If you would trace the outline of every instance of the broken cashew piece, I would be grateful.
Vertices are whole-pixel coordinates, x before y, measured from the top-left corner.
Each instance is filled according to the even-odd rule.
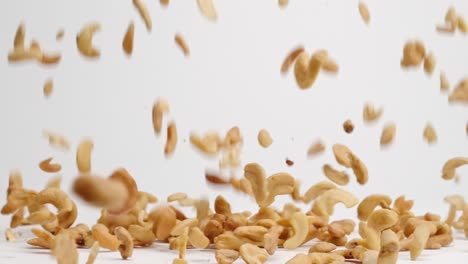
[[[197,0],[197,3],[200,10],[203,15],[208,19],[212,21],[216,21],[217,19],[217,13],[213,3],[213,0]]]
[[[127,55],[131,55],[133,51],[134,32],[134,24],[135,23],[131,22],[128,27],[123,39],[122,46],[122,47],[124,51]]]
[[[459,167],[468,164],[468,158],[466,157],[454,157],[456,158],[449,159],[444,165],[442,169],[442,178],[446,180],[452,180],[454,177],[455,179],[455,170]]]
[[[175,42],[183,52],[186,57],[190,55],[190,50],[187,43],[183,37],[179,34],[176,34],[174,40],[175,38]]]
[[[49,163],[51,162],[53,158],[51,157],[49,158],[44,160],[39,163],[39,168],[43,171],[49,173],[55,173],[60,171],[61,170],[61,166],[62,165],[54,163],[56,164]]]
[[[381,248],[379,252],[377,264],[396,264],[398,259],[399,249],[399,239],[397,235],[390,229],[389,229],[382,231],[380,238],[381,242]]]
[[[268,254],[266,250],[255,245],[248,243],[246,243],[241,246],[240,247],[239,251],[240,255],[244,261],[248,264],[260,264],[266,262],[268,258]]]
[[[95,33],[96,32],[100,30],[100,24],[96,23],[90,23],[85,26],[80,32],[77,36],[76,40],[78,49],[82,55],[83,55],[90,58],[98,58],[100,55],[100,51],[97,49],[93,47],[92,40]]]
[[[396,131],[396,127],[395,123],[391,122],[387,124],[386,124],[383,129],[382,132],[380,139],[380,145],[382,146],[386,146],[392,143],[395,137]]]
[[[157,135],[159,135],[161,131],[162,126],[163,114],[168,113],[169,113],[169,103],[164,99],[159,98],[154,104],[153,106],[152,113],[152,119],[154,131]]]
[[[120,242],[120,245],[118,249],[121,255],[122,259],[126,260],[127,259],[132,256],[133,252],[134,244],[133,239],[129,232],[123,227],[119,226],[114,229],[114,231],[115,235]]]
[[[227,249],[217,249],[215,252],[215,256],[217,263],[222,264],[231,264],[235,262],[239,257],[239,252],[235,250]]]
[[[152,22],[151,17],[149,13],[149,11],[143,0],[133,0],[133,3],[135,7],[136,7],[144,21],[147,29],[149,31],[151,31],[152,27]]]
[[[423,251],[430,236],[434,234],[436,231],[436,227],[434,224],[427,222],[423,222],[417,226],[414,232],[413,231],[413,236],[408,246],[409,246],[411,260],[416,260],[422,252]]]
[[[259,204],[264,201],[267,197],[267,187],[265,173],[264,169],[258,164],[256,163],[249,163],[251,164],[247,164],[244,168],[244,177],[251,183],[255,198],[255,199],[258,205]]]
[[[352,164],[350,156],[352,153],[350,149],[344,145],[342,144],[337,144],[339,143],[335,144],[334,144],[332,148],[336,161],[341,165],[347,168],[351,168],[351,164]]]

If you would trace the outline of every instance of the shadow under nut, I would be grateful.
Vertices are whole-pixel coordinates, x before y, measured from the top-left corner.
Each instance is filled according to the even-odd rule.
[[[84,175],[77,178],[74,183],[73,187],[73,191],[82,198],[82,199],[91,204],[99,207],[103,207],[109,210],[118,210],[122,208],[126,205],[129,194],[126,186],[121,182],[117,180],[113,180],[105,179],[100,177],[89,175]]]

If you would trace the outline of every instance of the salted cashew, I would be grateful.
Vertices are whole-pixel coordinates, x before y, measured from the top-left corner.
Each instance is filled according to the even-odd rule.
[[[168,206],[161,206],[153,210],[149,215],[149,219],[153,220],[153,232],[158,240],[162,241],[166,241],[169,237],[172,230],[176,225],[177,221],[176,214],[172,208]]]
[[[328,179],[335,183],[339,185],[345,185],[349,183],[349,177],[347,173],[343,171],[339,171],[335,169],[330,165],[329,164],[325,164],[322,168],[325,175]]]
[[[86,264],[93,264],[97,256],[100,247],[98,242],[96,240],[91,247],[90,250],[90,252],[87,259]]]
[[[276,196],[279,195],[290,194],[293,192],[295,184],[295,178],[290,175],[291,174],[285,173],[279,173],[272,175],[266,179],[267,191],[267,197],[260,204],[262,207],[271,205],[274,201]]]
[[[413,41],[409,41],[405,43],[403,50],[403,57],[400,62],[401,67],[412,67],[419,66],[423,60],[426,53],[426,51],[423,43],[417,40]]]
[[[449,159],[444,165],[442,169],[442,178],[446,180],[450,180],[454,178],[455,178],[455,170],[459,167],[468,164],[468,157],[454,157],[456,158]]]
[[[363,112],[363,118],[364,122],[368,123],[373,122],[379,119],[383,113],[383,108],[376,108],[373,104],[369,103],[367,103],[364,105]]]
[[[336,245],[335,245],[331,243],[321,241],[312,245],[309,249],[309,253],[317,252],[322,253],[328,253],[336,249]]]
[[[330,182],[326,181],[322,181],[317,183],[310,187],[308,191],[304,194],[303,201],[306,203],[308,203],[315,199],[327,191],[332,189],[336,189],[337,187],[336,185]]]
[[[281,67],[281,73],[284,74],[288,73],[289,70],[291,66],[297,58],[303,51],[304,53],[304,48],[303,46],[299,46],[290,51],[284,60]]]
[[[267,187],[267,183],[264,170],[259,164],[255,163],[249,163],[251,164],[247,164],[244,168],[244,177],[249,181],[252,186],[253,193],[256,201],[259,205],[266,199],[268,194]]]
[[[199,222],[198,219],[194,218],[189,218],[187,219],[186,219],[177,223],[173,228],[170,233],[171,236],[180,236],[186,228],[190,228],[198,226]]]
[[[298,56],[296,60],[294,70],[296,81],[300,89],[306,89],[311,87],[314,83],[322,66],[328,58],[328,52],[325,50],[317,50],[310,58],[306,51],[301,52]]]
[[[375,230],[375,229],[370,227],[367,223],[363,222],[359,222],[359,234],[363,239],[360,243],[362,246],[370,250],[380,250],[380,233]]]
[[[449,94],[448,101],[451,103],[464,103],[464,104],[468,103],[468,78],[464,78],[455,88],[450,95]]]
[[[217,249],[215,252],[215,257],[218,264],[231,264],[236,261],[239,257],[239,252],[235,250],[227,249]]]
[[[352,153],[350,149],[344,145],[342,144],[337,144],[334,144],[332,148],[336,161],[341,165],[347,168],[351,168],[352,163],[350,157]]]
[[[362,264],[378,264],[378,260],[379,250],[368,250],[362,253],[362,261],[361,259]]]
[[[416,227],[416,228],[411,239],[411,241],[408,245],[410,252],[411,261],[412,260],[416,260],[417,258],[422,252],[425,247],[428,240],[430,236],[436,232],[436,226],[433,224],[429,222],[424,222],[420,224]]]
[[[359,220],[363,221],[367,221],[368,218],[370,214],[374,211],[377,206],[379,206],[385,209],[388,209],[392,202],[392,200],[388,195],[378,194],[373,194],[375,195],[370,195],[366,197],[362,200],[357,208],[357,212]]]
[[[234,232],[228,231],[214,238],[214,242],[216,250],[217,249],[226,249],[237,250],[237,252],[244,243],[244,241],[239,238],[232,233]]]
[[[124,36],[123,42],[122,43],[122,47],[124,51],[127,55],[131,55],[133,51],[134,30],[134,23],[132,22],[131,21]]]
[[[73,224],[77,217],[77,209],[75,204],[64,191],[56,188],[49,188],[51,189],[46,189],[40,192],[36,195],[34,199],[35,203],[40,205],[47,204],[52,204],[57,208],[58,212],[57,217],[59,225],[64,228],[67,228]]]
[[[313,212],[319,216],[323,216],[327,217],[333,214],[333,210],[336,203],[343,203],[348,209],[358,204],[359,200],[352,194],[344,190],[340,189],[332,189],[325,192],[321,195],[319,197],[315,202],[312,208],[312,212]]]
[[[98,241],[101,247],[109,249],[113,251],[114,251],[118,250],[121,243],[117,237],[117,236],[111,234],[106,226],[102,224],[95,224],[92,228],[91,233],[92,231],[92,236],[95,241]]]
[[[215,212],[219,214],[228,215],[232,214],[231,209],[231,207],[229,203],[223,196],[219,195],[218,195],[215,200],[214,209],[215,207]]]
[[[410,211],[413,205],[413,200],[405,200],[405,196],[399,196],[394,202],[393,210],[395,210],[400,214],[402,214]]]
[[[266,250],[255,245],[249,243],[245,243],[240,247],[239,251],[240,255],[244,261],[248,264],[260,264],[266,262],[268,258],[268,254]]]
[[[426,141],[430,144],[435,143],[437,140],[437,133],[433,126],[429,123],[428,123],[425,128],[423,132],[423,136]]]
[[[48,173],[52,173],[59,172],[61,169],[61,165],[56,163],[51,163],[51,162],[53,158],[51,157],[44,160],[39,163],[39,168],[43,171]]]
[[[85,139],[80,142],[80,143],[77,148],[76,156],[76,160],[78,171],[81,173],[89,173],[91,170],[91,154],[94,145],[91,139]]]
[[[444,223],[446,223],[451,226],[454,222],[456,215],[457,211],[462,211],[465,205],[466,204],[463,196],[459,195],[452,195],[444,198],[444,201],[450,204],[450,207],[448,216]]]
[[[183,52],[186,57],[190,55],[190,50],[188,45],[184,38],[179,34],[176,34],[174,38],[175,42]]]
[[[361,185],[363,185],[367,183],[368,179],[368,171],[366,165],[353,153],[352,152],[349,156],[351,161],[351,167],[356,177],[357,182]]]
[[[169,104],[165,99],[161,98],[159,98],[154,104],[152,110],[152,116],[153,128],[156,135],[159,135],[161,131],[162,126],[163,116],[164,114],[169,113],[170,109]]]
[[[212,21],[216,21],[217,19],[217,13],[213,3],[213,0],[197,0],[197,3],[200,10],[203,15],[208,19]]]
[[[32,228],[31,230],[33,234],[34,234],[38,237],[31,239],[27,240],[27,244],[44,248],[48,248],[49,249],[53,248],[55,237],[50,232],[40,229],[36,228]]]
[[[196,227],[192,227],[189,232],[188,237],[190,244],[196,248],[198,248],[202,249],[207,248],[210,244],[210,239],[206,237],[202,230],[200,228]]]
[[[78,264],[78,253],[76,245],[74,239],[70,237],[67,233],[61,233],[63,234],[58,234],[55,238],[54,245],[52,249],[52,253],[57,259],[58,264]]]
[[[145,227],[137,225],[130,225],[128,229],[128,231],[136,242],[140,245],[146,246],[149,245],[153,244],[153,243],[156,239],[156,238],[150,227]]]
[[[24,50],[25,34],[25,25],[22,23],[20,23],[16,31],[14,41],[14,49],[17,50]]]
[[[307,217],[304,213],[300,212],[295,212],[289,219],[289,223],[292,228],[293,235],[286,240],[283,244],[284,248],[291,249],[297,248],[299,246],[304,242],[306,238],[309,231],[309,221]]]
[[[123,227],[116,227],[114,230],[115,235],[120,242],[120,245],[118,249],[123,259],[127,259],[132,256],[133,252],[134,244],[133,239],[129,232]]]
[[[436,59],[433,53],[432,52],[428,52],[425,57],[424,59],[424,63],[423,67],[425,72],[430,75],[431,74],[432,74],[435,68],[436,64]]]
[[[24,207],[22,207],[15,212],[11,218],[10,224],[10,228],[15,228],[23,224],[23,221],[25,221],[24,216]]]
[[[100,51],[94,47],[93,48],[92,40],[95,33],[96,32],[100,30],[101,28],[100,24],[95,22],[93,22],[84,26],[84,27],[79,33],[76,38],[77,45],[78,49],[82,55],[83,55],[90,58],[96,58],[100,56]]]
[[[322,65],[322,70],[323,68],[324,72],[336,74],[339,70],[339,66],[336,61],[330,58],[327,58]]]
[[[329,224],[328,225],[328,230],[329,234],[335,237],[343,237],[343,236],[351,234],[354,230],[355,226],[355,222],[353,220],[349,219],[344,219],[342,220],[334,221]]]

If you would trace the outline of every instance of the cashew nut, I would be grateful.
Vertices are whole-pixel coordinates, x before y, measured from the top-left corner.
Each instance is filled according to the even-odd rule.
[[[217,13],[212,0],[197,0],[197,3],[200,10],[203,15],[208,19],[212,21],[216,21],[217,19]]]
[[[285,229],[282,226],[278,225],[274,224],[276,225],[271,226],[268,231],[264,236],[263,241],[264,247],[270,255],[273,255],[277,248],[279,243],[279,237]]]
[[[366,103],[364,106],[363,113],[363,121],[369,123],[378,120],[383,113],[383,108],[375,108],[375,106],[374,105],[370,103]]]
[[[172,230],[176,225],[177,220],[175,211],[171,207],[167,206],[162,206],[157,208],[149,214],[149,219],[153,220],[153,232],[158,240],[162,241],[166,241],[169,237]]]
[[[311,158],[316,156],[319,154],[324,152],[325,150],[325,144],[320,140],[318,140],[316,141],[310,145],[307,152],[307,156]]]
[[[158,135],[160,134],[162,126],[163,115],[169,112],[169,103],[164,99],[160,98],[154,103],[152,111],[152,119],[154,132]]]
[[[349,183],[349,177],[347,173],[343,171],[339,171],[335,169],[328,164],[325,164],[323,167],[323,171],[326,177],[333,182],[339,185],[345,185]]]
[[[215,200],[214,208],[216,213],[225,215],[229,215],[233,212],[231,212],[231,207],[229,203],[223,196],[219,195],[218,195]]]
[[[58,264],[78,264],[78,253],[76,245],[74,239],[70,237],[67,233],[63,233],[57,235],[54,240],[54,245],[52,249],[52,253],[57,259]]]
[[[436,228],[434,224],[427,222],[423,222],[417,226],[408,245],[410,252],[411,261],[412,260],[416,260],[417,258],[422,252],[425,247],[428,240],[430,236],[436,232]]]
[[[308,255],[302,254],[297,254],[292,258],[287,261],[286,264],[311,264],[312,262]]]
[[[349,157],[351,161],[351,167],[356,177],[357,182],[362,185],[366,184],[368,180],[368,171],[366,166],[365,165],[355,154],[351,153],[349,156]]]
[[[100,247],[98,242],[96,241],[95,241],[90,249],[90,252],[87,259],[86,264],[93,264],[97,256]]]
[[[310,253],[316,252],[323,253],[328,253],[336,249],[336,245],[335,245],[331,243],[321,241],[319,242],[314,244],[310,247],[309,252]]]
[[[327,191],[333,189],[338,188],[333,183],[326,181],[321,181],[310,187],[308,191],[304,194],[303,201],[306,203],[308,203],[315,199]]]
[[[359,200],[352,194],[344,190],[340,189],[332,189],[325,192],[321,195],[319,197],[315,202],[312,208],[312,212],[313,212],[319,216],[329,216],[333,214],[335,203],[343,203],[348,209],[358,204]]]
[[[185,40],[180,34],[176,34],[174,39],[175,41],[175,42],[183,52],[186,57],[190,55],[190,50],[188,46],[188,45]]]
[[[215,249],[224,249],[239,250],[240,248],[244,243],[241,239],[234,235],[231,231],[228,231],[214,238]]]
[[[177,223],[173,228],[170,233],[171,236],[178,236],[182,235],[182,234],[186,227],[187,228],[191,229],[190,228],[198,226],[199,222],[198,219],[194,218],[190,218],[186,219]]]
[[[78,146],[76,154],[76,161],[79,173],[89,173],[91,170],[91,152],[93,148],[93,143],[91,139],[84,139]]]
[[[300,212],[296,212],[290,217],[289,222],[292,228],[293,235],[284,242],[283,246],[288,249],[292,249],[296,248],[302,244],[306,238],[309,231],[309,221],[307,217],[304,213]]]
[[[465,105],[468,101],[468,78],[464,78],[455,88],[450,95],[449,94],[448,101],[451,103],[465,103]]]
[[[218,264],[231,264],[238,259],[239,255],[239,252],[235,250],[227,249],[217,249],[215,252],[215,257]]]
[[[270,134],[269,133],[266,129],[261,129],[263,130],[260,130],[257,136],[258,143],[264,148],[268,148],[273,142],[273,139],[272,139]]]
[[[290,51],[290,52],[286,57],[283,62],[281,68],[281,73],[284,74],[288,73],[290,67],[301,53],[304,52],[304,48],[303,46],[299,46]]]
[[[202,230],[200,228],[196,227],[192,227],[189,232],[188,237],[190,244],[197,248],[203,249],[208,247],[210,244],[210,239],[206,237]]]
[[[173,121],[169,123],[167,129],[167,140],[164,151],[166,157],[172,154],[175,150],[177,143],[178,138],[176,125]]]
[[[294,70],[296,81],[300,89],[305,89],[310,88],[314,83],[322,66],[328,58],[328,52],[324,50],[317,50],[311,57],[304,51],[300,53],[296,60]]]
[[[398,259],[399,249],[399,241],[398,237],[392,230],[388,229],[383,231],[382,232],[380,237],[381,243],[380,241],[381,246],[379,254],[377,263],[380,264],[396,264]]]
[[[120,242],[120,247],[119,245],[118,249],[123,259],[127,259],[132,256],[133,252],[134,244],[133,239],[129,232],[123,227],[116,227],[114,230],[115,235]]]
[[[375,229],[370,227],[367,223],[363,222],[359,222],[359,233],[360,235],[363,239],[360,243],[362,246],[370,250],[380,250],[380,233],[378,233]]]
[[[43,171],[48,173],[52,173],[59,172],[61,169],[61,165],[59,164],[53,164],[49,163],[51,162],[53,158],[51,157],[49,158],[44,160],[39,163],[39,168]]]
[[[240,255],[244,261],[248,264],[260,264],[266,262],[268,258],[268,254],[266,250],[255,245],[248,243],[246,243],[241,246],[239,251]]]
[[[455,170],[459,167],[468,164],[468,158],[466,157],[454,157],[456,158],[449,159],[444,165],[442,171],[442,178],[446,180],[450,180],[454,178],[455,176]]]
[[[70,148],[70,144],[68,140],[63,136],[49,131],[44,131],[43,133],[48,139],[49,145],[58,149],[65,150],[63,151],[68,151]]]
[[[357,209],[358,216],[359,220],[363,221],[367,221],[367,219],[377,206],[379,206],[385,209],[388,209],[392,202],[392,200],[388,195],[378,194],[373,194],[375,195],[370,195],[363,199],[359,205]]]
[[[245,166],[244,171],[244,176],[250,183],[251,184],[255,199],[257,203],[257,204],[261,204],[267,197],[268,194],[267,189],[267,184],[264,170],[259,164],[255,163],[250,163]]]
[[[278,173],[273,175],[272,175],[266,179],[267,191],[267,197],[259,204],[263,207],[271,205],[274,201],[276,196],[279,195],[290,194],[293,192],[295,184],[295,179],[290,174],[284,173]]]
[[[380,210],[373,211],[369,216],[367,220],[368,220],[368,225],[369,227],[374,229],[378,232],[380,233],[382,231],[391,227],[397,223],[399,219],[398,215],[395,211],[388,209],[378,209]]]
[[[133,50],[134,29],[134,23],[132,22],[131,21],[124,36],[123,43],[122,41],[122,46],[124,51],[127,55],[131,55]]]
[[[395,137],[396,131],[396,124],[392,122],[390,122],[385,125],[382,131],[380,139],[380,145],[383,146],[390,145],[388,144],[392,143]]]
[[[334,144],[332,148],[336,161],[341,165],[347,168],[351,168],[352,162],[350,157],[352,153],[350,149],[344,145],[342,144]]]
[[[58,212],[57,218],[58,220],[58,224],[63,228],[67,228],[73,224],[77,217],[77,209],[75,204],[64,191],[56,188],[49,188],[51,189],[46,189],[38,193],[34,199],[38,205],[48,204],[52,204],[57,208]]]
[[[78,49],[82,55],[92,58],[96,58],[100,56],[100,51],[97,49],[93,47],[92,40],[94,35],[96,31],[99,31],[101,27],[100,24],[94,22],[84,26],[84,27],[79,33],[77,36],[76,40]]]

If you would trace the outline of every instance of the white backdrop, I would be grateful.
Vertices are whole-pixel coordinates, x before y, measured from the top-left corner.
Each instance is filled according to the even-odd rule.
[[[0,190],[6,190],[9,170],[21,169],[26,187],[40,189],[51,176],[39,171],[38,162],[50,156],[63,165],[64,188],[68,190],[77,173],[74,150],[83,137],[91,137],[95,144],[92,160],[94,171],[105,176],[118,167],[126,167],[135,178],[141,189],[152,193],[162,200],[172,192],[181,191],[195,197],[222,194],[238,209],[255,209],[253,201],[227,190],[218,190],[206,185],[203,170],[216,167],[217,161],[207,159],[191,147],[188,138],[190,132],[214,129],[222,133],[234,125],[239,126],[244,137],[243,162],[260,162],[269,174],[282,171],[290,172],[302,181],[302,191],[317,181],[325,179],[321,169],[324,163],[336,164],[330,146],[337,142],[347,144],[369,167],[369,183],[359,187],[354,180],[345,188],[361,197],[373,193],[386,193],[394,197],[403,194],[414,200],[416,212],[432,211],[446,214],[448,208],[442,201],[447,194],[468,192],[467,168],[460,169],[461,184],[441,180],[441,168],[448,158],[468,155],[468,138],[465,132],[468,106],[448,105],[447,96],[439,92],[439,72],[444,69],[453,85],[468,74],[468,36],[458,33],[452,36],[437,34],[435,24],[442,23],[450,3],[468,18],[468,2],[424,0],[402,1],[367,1],[371,14],[371,23],[366,27],[357,10],[358,1],[292,0],[287,9],[280,9],[276,0],[242,1],[215,0],[219,18],[217,23],[210,22],[201,15],[195,1],[172,1],[167,9],[154,0],[146,1],[153,19],[153,30],[149,35],[131,1],[65,1],[51,0],[35,1],[0,1],[0,176]],[[309,52],[325,47],[341,67],[338,76],[321,74],[311,90],[299,90],[291,73],[284,78],[279,71],[282,61],[288,52],[298,44],[303,44]],[[61,51],[64,57],[58,66],[44,67],[33,63],[8,65],[7,55],[12,47],[15,31],[21,21],[25,22],[27,44],[33,38],[38,40],[44,50]],[[165,130],[160,138],[154,136],[151,120],[152,103],[159,97],[167,98],[171,106],[171,119],[177,121],[179,140],[175,154],[167,160],[164,156]],[[437,60],[436,71],[429,77],[421,70],[401,70],[400,63],[404,42],[414,38],[422,40],[428,50],[433,51]],[[76,33],[91,20],[101,22],[102,30],[95,35],[94,42],[103,54],[98,61],[81,57],[75,44]],[[72,151],[65,153],[50,148],[42,133],[45,128],[63,134],[73,142]],[[366,127],[362,122],[362,107],[367,100],[386,109],[378,123]],[[390,148],[381,151],[379,144],[381,129],[387,120],[397,123],[397,138]],[[128,57],[122,52],[121,41],[130,20],[135,21],[134,56]],[[315,160],[307,159],[306,154],[309,144],[321,137],[327,145],[326,153]],[[421,136],[426,122],[432,122],[440,139],[434,146],[428,146]],[[275,142],[265,150],[258,145],[256,137],[260,128],[268,128]],[[79,203],[80,220],[92,223],[99,216],[99,211]],[[191,49],[190,57],[186,58],[174,43],[174,33],[182,33]],[[54,79],[55,91],[48,100],[42,97],[42,84],[50,77]],[[349,117],[357,126],[351,135],[344,133],[340,125]],[[62,42],[55,41],[55,34],[63,26],[66,35]],[[287,156],[295,162],[294,167],[287,167],[284,160]],[[343,214],[355,216],[355,210],[340,209]],[[2,228],[10,218],[1,216]],[[6,202],[3,194],[0,203]]]

